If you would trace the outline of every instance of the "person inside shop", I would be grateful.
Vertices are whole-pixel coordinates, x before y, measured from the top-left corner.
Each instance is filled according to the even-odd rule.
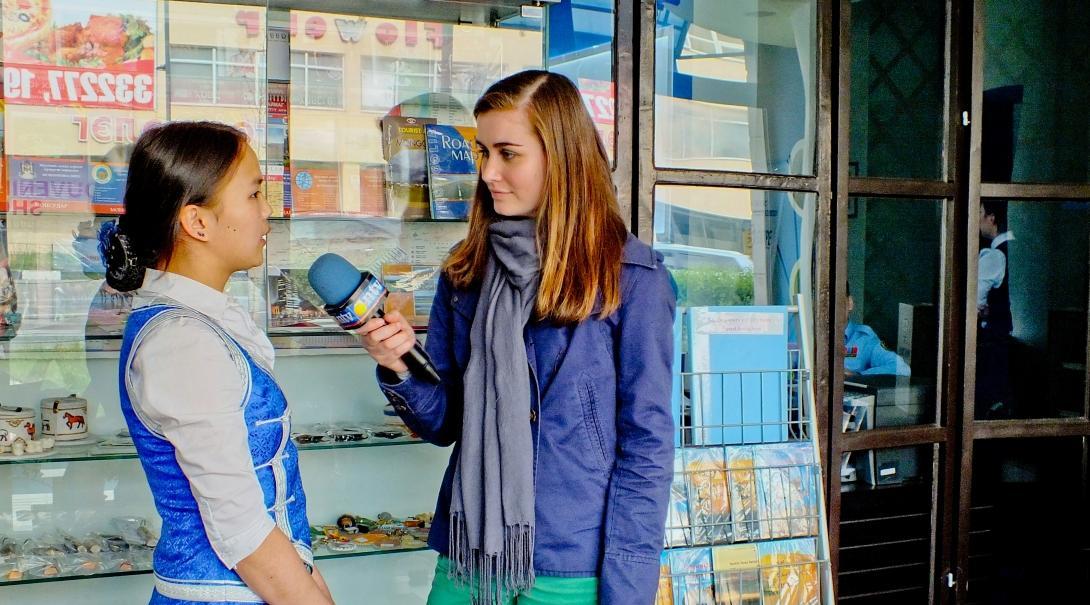
[[[977,335],[976,414],[978,418],[1004,418],[1012,416],[1009,378],[1010,341],[1013,330],[1013,318],[1010,301],[1008,248],[1009,242],[1015,239],[1007,224],[1007,203],[1001,200],[983,200],[980,205],[980,226],[981,244],[979,254],[976,299],[978,312]]]
[[[126,324],[120,357],[120,404],[164,526],[154,556],[155,582],[150,604],[247,602],[292,605],[333,603],[332,598],[312,559],[310,534],[295,445],[284,436],[290,431],[287,401],[272,375],[274,348],[248,312],[224,291],[231,275],[262,264],[271,211],[264,197],[262,175],[256,156],[241,131],[212,122],[174,122],[147,131],[139,138],[130,160],[122,216],[99,232],[109,285],[122,293],[135,290],[133,309]]]
[[[907,376],[911,375],[911,368],[900,355],[888,349],[870,326],[852,320],[851,315],[855,309],[849,283],[846,298],[845,350],[844,363],[846,376],[865,375],[886,375]]]
[[[9,340],[15,337],[21,322],[21,315],[18,309],[18,302],[16,286],[11,272],[7,241],[7,221],[0,218],[0,340]]]
[[[133,292],[119,292],[112,288],[103,280],[88,307],[84,329],[85,339],[91,340],[120,332],[132,307]],[[73,254],[78,261],[84,277],[93,280],[102,280],[105,272],[105,262],[99,253],[98,234],[105,219],[93,215],[79,223],[73,233],[72,248]],[[120,143],[113,146],[104,154],[93,159],[89,158],[96,170],[108,167],[127,166],[135,143]]]
[[[620,215],[605,150],[575,85],[561,74],[527,70],[494,83],[475,105],[480,173],[466,237],[445,260],[431,315],[425,349],[443,381],[437,386],[412,373],[400,357],[415,344],[412,326],[394,311],[359,328],[363,344],[377,362],[379,385],[408,426],[429,442],[455,446],[440,491],[430,545],[440,553],[428,603],[434,605],[477,603],[651,605],[655,600],[673,461],[673,421],[670,409],[672,329],[676,300],[672,282],[659,254],[629,234]]]

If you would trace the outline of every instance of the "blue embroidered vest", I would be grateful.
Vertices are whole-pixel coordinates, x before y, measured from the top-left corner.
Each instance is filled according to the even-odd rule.
[[[298,452],[290,437],[290,415],[284,395],[272,376],[213,320],[187,307],[157,304],[133,310],[127,322],[120,357],[120,393],[121,407],[151,489],[157,510],[163,521],[162,534],[154,553],[155,590],[151,603],[263,603],[234,571],[227,568],[215,554],[207,537],[198,506],[187,479],[176,461],[175,449],[168,441],[143,422],[132,406],[128,388],[128,371],[143,338],[154,325],[183,317],[203,321],[223,338],[248,387],[242,402],[255,473],[264,494],[266,509],[278,527],[293,543],[303,562],[313,564],[304,493],[298,466]]]

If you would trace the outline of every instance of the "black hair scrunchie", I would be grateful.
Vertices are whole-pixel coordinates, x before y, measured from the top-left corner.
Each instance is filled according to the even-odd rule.
[[[99,234],[99,253],[106,267],[106,281],[110,286],[119,291],[125,292],[135,290],[142,285],[146,269],[128,237],[120,228],[116,221],[108,221],[101,226]]]

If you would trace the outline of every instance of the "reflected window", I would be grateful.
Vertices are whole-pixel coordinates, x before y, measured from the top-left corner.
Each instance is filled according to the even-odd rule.
[[[660,3],[657,18],[656,46],[655,165],[666,167],[809,175],[814,173],[814,108],[816,3],[807,1],[792,3],[764,1],[739,3],[714,0],[695,0],[689,3]]]
[[[343,104],[344,56],[338,54],[304,51],[291,51],[292,104],[308,107],[321,108],[341,108]]]
[[[264,77],[264,53],[247,49],[229,49],[208,47],[173,45],[170,49],[170,99],[175,103],[220,105],[220,104],[253,106],[260,103]]]
[[[362,104],[365,109],[377,109],[385,111],[398,103],[423,93],[431,91],[434,85],[437,65],[434,61],[410,59],[401,59],[394,57],[372,57],[369,65],[365,64],[363,69],[362,90]]]
[[[441,61],[375,56],[363,59],[362,90],[362,105],[364,109],[385,111],[393,106],[424,94],[433,92],[448,93],[464,107],[472,108],[488,86],[501,77],[498,64],[457,62],[445,63]]]

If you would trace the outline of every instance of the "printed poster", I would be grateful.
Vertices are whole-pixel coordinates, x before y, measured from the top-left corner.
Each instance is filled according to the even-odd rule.
[[[2,0],[3,14],[4,97],[10,104],[149,110],[154,109],[156,3],[151,0]]]

